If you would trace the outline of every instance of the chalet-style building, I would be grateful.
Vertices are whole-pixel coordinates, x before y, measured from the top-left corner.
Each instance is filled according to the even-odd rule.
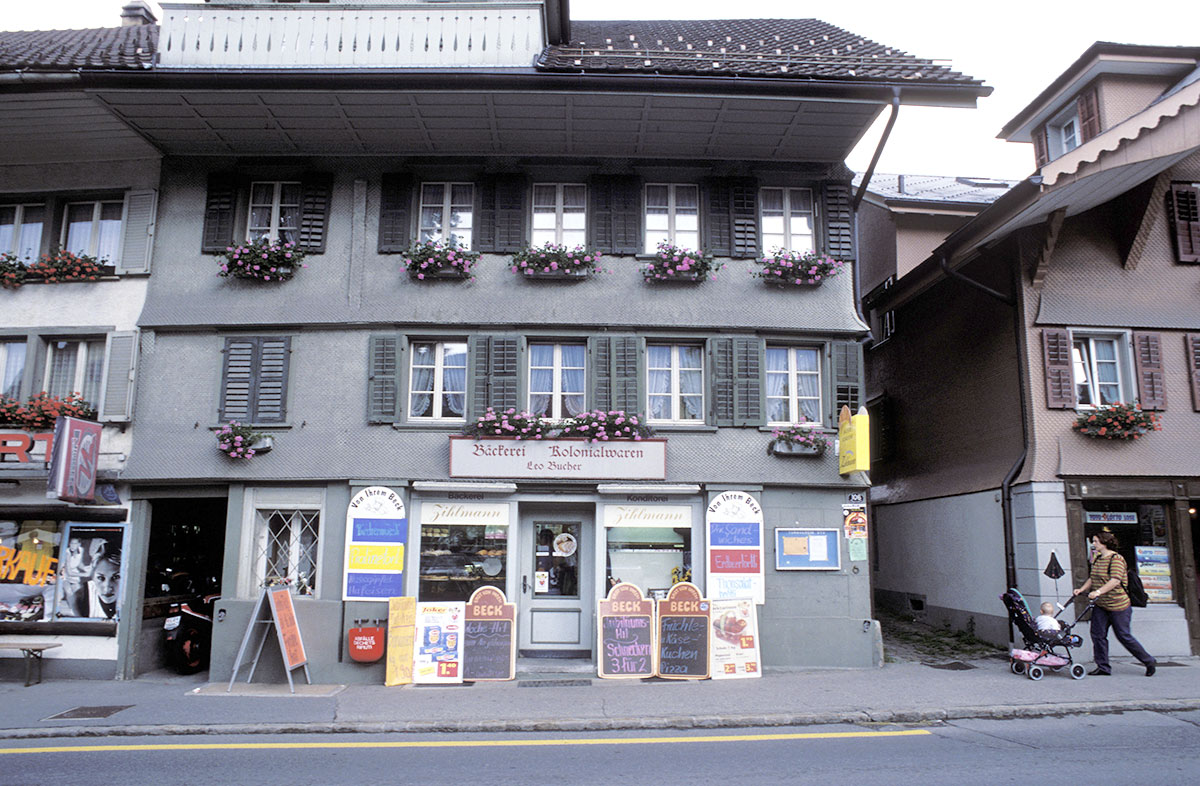
[[[878,440],[872,463],[872,510],[878,559],[874,572],[877,599],[1003,642],[1009,633],[998,587],[1017,586],[1034,607],[1045,600],[1064,599],[1087,577],[1089,537],[1102,529],[1115,533],[1128,563],[1139,571],[1151,602],[1134,614],[1135,635],[1153,654],[1167,656],[1200,652],[1196,575],[1197,507],[1200,494],[1200,335],[1197,198],[1200,177],[1200,49],[1096,43],[1003,129],[1003,139],[1034,143],[1038,169],[938,245],[925,260],[864,300],[873,322],[888,322],[891,333],[867,351],[867,389]],[[1105,423],[1109,406],[1133,405],[1132,417],[1146,429]],[[1044,573],[1053,556],[1067,574],[1057,581]],[[873,259],[874,249],[864,241],[859,256]]]
[[[118,478],[130,497],[120,650],[110,668],[124,678],[157,667],[158,577],[164,569],[220,573],[211,677],[228,680],[250,615],[265,584],[290,585],[314,682],[382,682],[383,666],[352,662],[345,634],[357,620],[386,618],[386,602],[354,599],[383,584],[422,601],[465,600],[478,586],[498,586],[517,607],[518,648],[523,655],[595,658],[596,602],[618,581],[657,595],[687,576],[709,596],[757,596],[763,668],[878,665],[883,660],[866,560],[846,545],[844,506],[862,501],[867,483],[863,473],[840,474],[836,450],[804,456],[775,443],[774,430],[803,422],[832,443],[839,409],[863,405],[861,343],[869,332],[856,307],[854,195],[844,157],[877,115],[905,104],[969,107],[989,90],[978,81],[816,20],[571,21],[565,0],[281,3],[164,3],[161,23],[105,30],[0,34],[3,69],[40,77],[2,83],[0,99],[28,114],[31,129],[61,123],[60,101],[104,118],[105,130],[81,129],[64,144],[45,131],[18,139],[41,156],[19,183],[0,176],[0,206],[62,199],[78,189],[156,189],[152,253],[142,275],[72,286],[105,303],[116,287],[142,287],[132,445]],[[370,487],[385,487],[401,502],[408,522],[399,570],[363,579],[349,563],[348,505]],[[597,410],[612,428],[636,414],[654,433],[644,441],[478,440],[463,433],[489,411],[535,412],[554,431]],[[760,509],[765,527],[727,561],[705,523],[710,506],[727,490],[749,494],[742,516]],[[304,260],[280,278],[225,276],[237,246],[260,239],[294,243]],[[782,285],[754,276],[776,249],[825,252],[845,264],[832,276]],[[513,257],[545,243],[586,246],[600,261],[588,275],[524,274]],[[831,551],[804,555],[822,570],[778,570],[773,532],[780,527],[834,530]],[[411,270],[415,243],[452,241],[479,258],[466,278]],[[714,274],[691,281],[687,270],[650,277],[660,242],[713,255]],[[221,430],[236,421],[269,438],[251,458],[233,458]],[[136,181],[120,167],[80,167],[91,158],[142,160]],[[53,320],[129,327],[78,308]],[[76,650],[68,662],[47,654],[47,672],[101,656]],[[281,679],[278,658],[264,657],[257,679]],[[25,160],[10,142],[5,166]],[[11,500],[0,486],[0,519]]]

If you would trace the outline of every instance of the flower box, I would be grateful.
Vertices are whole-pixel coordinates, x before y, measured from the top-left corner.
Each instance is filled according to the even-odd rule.
[[[411,279],[416,280],[444,279],[445,280],[464,280],[471,277],[470,271],[457,268],[431,266],[424,269],[409,269],[409,275]]]
[[[448,280],[473,279],[473,269],[482,254],[462,248],[455,244],[429,240],[415,244],[405,252],[402,262],[411,279],[418,281],[443,279]]]
[[[569,248],[560,244],[549,243],[539,246],[528,247],[514,254],[510,270],[524,278],[538,280],[577,281],[585,279],[598,270],[599,255],[583,246]]]
[[[574,270],[535,271],[531,270],[522,271],[521,276],[526,279],[533,280],[552,280],[570,282],[575,282],[587,279],[591,276],[592,271],[585,269],[578,269]]]
[[[772,440],[767,447],[768,455],[785,457],[794,456],[822,456],[830,446],[829,440],[818,427],[804,425],[810,421],[803,419],[800,423],[792,424],[775,429],[772,433]]]
[[[765,285],[780,288],[816,288],[821,285],[822,281],[791,280],[778,276],[764,276],[763,281]]]
[[[1157,413],[1143,410],[1139,404],[1116,403],[1109,405],[1104,405],[1079,413],[1072,428],[1085,436],[1095,439],[1118,440],[1137,440],[1148,432],[1161,430],[1161,418]]]
[[[256,454],[263,454],[269,452],[273,448],[274,440],[272,435],[261,435],[249,446]]]
[[[104,264],[95,257],[63,251],[43,255],[36,261],[26,264],[10,253],[0,254],[0,287],[7,289],[17,289],[25,284],[36,283],[50,284],[65,283],[92,282],[116,276],[114,265]]]
[[[779,438],[772,441],[768,447],[768,454],[778,456],[803,456],[818,457],[824,455],[827,449],[827,443],[819,442],[811,444],[796,443],[783,438]]]
[[[764,257],[760,261],[761,268],[750,274],[761,279],[768,285],[780,287],[817,287],[825,280],[840,273],[846,263],[824,254],[815,252],[798,253],[778,248],[773,255]]]
[[[281,242],[262,237],[252,242],[228,247],[222,256],[218,276],[269,282],[280,282],[290,280],[298,268],[307,267],[302,262],[305,255],[293,242]]]
[[[725,265],[716,265],[711,255],[703,252],[677,247],[665,242],[659,244],[656,252],[651,260],[642,266],[643,277],[648,282],[665,282],[698,283],[709,278],[715,279],[717,271]]]

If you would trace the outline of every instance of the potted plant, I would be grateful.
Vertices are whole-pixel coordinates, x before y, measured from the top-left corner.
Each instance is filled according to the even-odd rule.
[[[527,278],[536,279],[581,280],[599,271],[599,255],[581,246],[569,249],[565,245],[549,243],[541,246],[527,247],[514,255],[510,270]]]
[[[73,393],[61,398],[43,391],[31,397],[28,401],[23,403],[16,399],[0,395],[0,424],[8,425],[32,431],[52,429],[58,416],[66,416],[89,420],[94,420],[97,412],[83,399],[81,393]]]
[[[481,256],[479,252],[470,251],[455,244],[430,240],[415,244],[406,251],[402,262],[412,279],[421,280],[442,278],[455,279],[473,278],[471,272]]]
[[[12,253],[5,252],[0,254],[0,287],[7,289],[17,289],[21,287],[27,275],[25,265]]]
[[[645,281],[667,281],[698,282],[708,278],[715,280],[717,271],[725,265],[715,266],[712,255],[703,252],[681,248],[666,242],[660,242],[653,258],[643,266],[642,270]]]
[[[821,456],[826,452],[830,445],[829,441],[816,425],[808,425],[804,423],[798,423],[775,429],[772,433],[772,438],[768,445],[767,451],[769,455],[786,456]]]
[[[231,421],[217,430],[216,435],[219,449],[229,457],[235,459],[247,459],[259,454],[269,452],[273,446],[273,437],[254,431],[250,426],[242,424],[236,421]]]
[[[26,276],[29,281],[39,280],[47,284],[73,282],[86,282],[99,280],[106,275],[113,275],[114,271],[113,266],[104,264],[99,258],[84,254],[76,254],[62,249],[51,254],[44,254],[37,260],[26,266]]]
[[[489,406],[483,415],[477,418],[476,422],[468,425],[464,431],[466,435],[477,437],[496,436],[513,437],[517,439],[543,439],[548,433],[547,423],[538,416],[524,411],[518,412],[512,408],[499,412]]]
[[[559,438],[581,437],[593,442],[626,439],[639,441],[652,435],[652,431],[638,415],[618,410],[596,410],[575,415],[564,423],[558,434]]]
[[[1098,439],[1119,440],[1138,440],[1145,432],[1161,430],[1160,417],[1157,413],[1142,410],[1139,404],[1116,403],[1109,405],[1101,405],[1091,410],[1080,412],[1072,428],[1086,436]]]
[[[293,242],[280,242],[264,236],[248,243],[228,247],[222,256],[218,276],[263,281],[286,281],[291,279],[298,268],[307,266],[301,263],[305,255]]]
[[[799,253],[778,248],[772,256],[763,256],[760,269],[751,272],[753,276],[761,278],[766,284],[783,287],[819,286],[823,281],[840,273],[845,263],[828,255],[814,251]]]

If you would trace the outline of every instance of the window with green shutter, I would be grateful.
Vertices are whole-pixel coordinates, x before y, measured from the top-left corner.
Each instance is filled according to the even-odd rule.
[[[520,340],[518,336],[504,335],[480,335],[470,337],[468,358],[470,373],[469,396],[470,417],[474,419],[482,415],[488,407],[498,410],[519,409],[519,397],[520,377],[519,369],[520,353]]]
[[[221,402],[219,416],[222,422],[235,421],[246,423],[285,423],[291,337],[285,336],[239,336],[225,338]]]
[[[711,375],[710,394],[710,425],[723,426],[763,426],[762,365],[762,341],[756,337],[715,337],[708,342]]]
[[[613,410],[645,414],[645,404],[643,400],[640,374],[641,340],[635,335],[601,335],[590,338],[588,344],[588,370],[590,381],[592,409]]]

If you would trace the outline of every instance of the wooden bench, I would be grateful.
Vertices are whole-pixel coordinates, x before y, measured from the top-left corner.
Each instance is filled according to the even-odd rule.
[[[17,649],[21,650],[25,660],[25,686],[27,687],[33,684],[40,684],[42,680],[42,656],[45,651],[62,646],[61,643],[34,642],[22,643],[13,643],[0,643],[0,649],[6,649],[10,650]],[[32,681],[32,666],[36,661],[37,667],[37,678],[36,683]]]

